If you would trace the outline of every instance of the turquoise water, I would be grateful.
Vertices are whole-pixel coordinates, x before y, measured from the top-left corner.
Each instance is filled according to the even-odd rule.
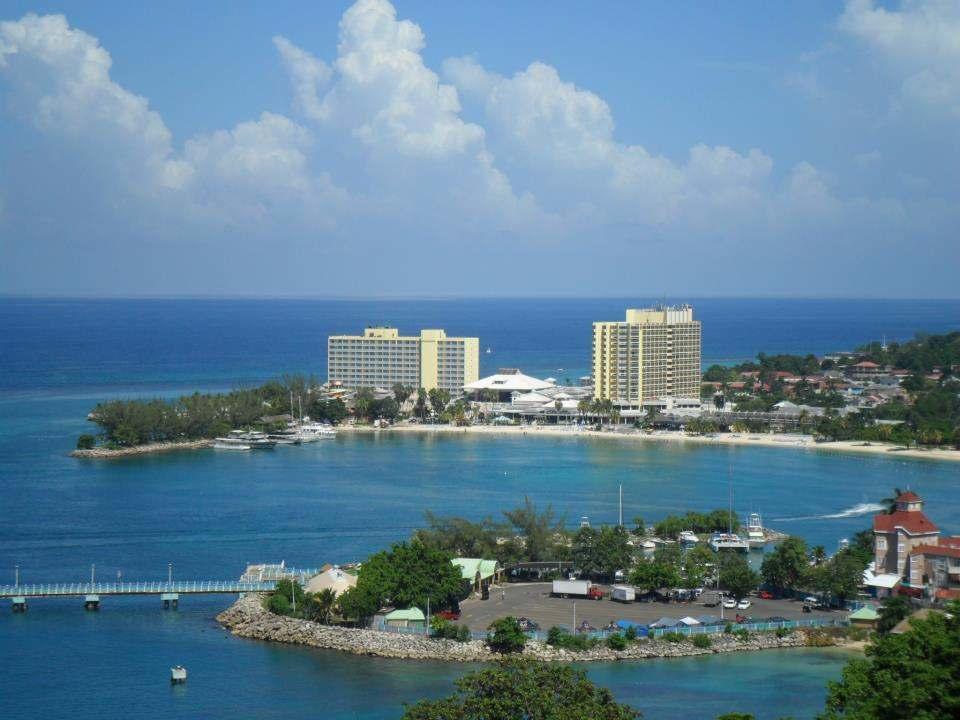
[[[427,510],[478,518],[518,504],[525,494],[574,520],[586,514],[596,523],[615,520],[618,483],[624,486],[625,514],[654,520],[666,513],[726,506],[728,468],[732,468],[738,513],[760,510],[769,524],[831,548],[870,521],[855,508],[886,496],[892,486],[912,485],[928,499],[930,516],[946,531],[960,532],[960,466],[927,461],[761,448],[734,448],[579,439],[380,436],[341,436],[335,441],[252,454],[205,451],[103,462],[79,461],[66,456],[79,434],[90,429],[84,415],[100,398],[232,386],[287,371],[323,372],[321,348],[335,316],[346,331],[388,319],[404,327],[463,323],[496,348],[486,365],[515,364],[534,369],[585,366],[582,326],[588,317],[618,316],[614,301],[505,301],[445,303],[236,303],[0,300],[0,564],[0,578],[12,580],[14,563],[21,565],[23,581],[84,580],[95,562],[99,579],[159,579],[173,561],[178,579],[234,578],[247,562],[284,560],[297,566],[353,560],[409,535]],[[5,718],[103,718],[135,713],[140,717],[318,717],[396,718],[403,702],[445,693],[464,667],[360,658],[239,640],[223,632],[212,619],[229,598],[186,598],[177,612],[163,612],[155,599],[106,599],[100,613],[85,613],[76,600],[35,601],[24,616],[0,608],[0,697]],[[733,710],[753,711],[759,718],[810,717],[822,706],[825,681],[839,676],[842,654],[804,650],[590,667],[591,676],[656,720],[698,719]],[[833,316],[823,301],[713,301],[703,312],[716,318],[704,333],[706,358],[746,358],[761,350],[831,349],[869,339],[882,327],[943,330],[960,317],[958,303],[862,303]],[[179,662],[191,669],[186,687],[170,688],[167,668]],[[526,329],[546,348],[536,354]]]

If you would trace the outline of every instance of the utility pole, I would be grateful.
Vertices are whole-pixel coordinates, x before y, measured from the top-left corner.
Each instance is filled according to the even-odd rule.
[[[573,633],[576,633],[576,603],[574,600],[573,605],[573,628],[572,626]]]
[[[622,482],[619,486],[619,527],[623,527],[623,503]]]

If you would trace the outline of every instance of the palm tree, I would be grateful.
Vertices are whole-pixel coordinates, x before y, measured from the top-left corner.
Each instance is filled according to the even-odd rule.
[[[824,546],[818,545],[811,549],[811,554],[814,564],[819,567],[826,559],[826,554]]]
[[[330,588],[326,588],[315,594],[313,599],[317,607],[317,618],[323,624],[327,624],[336,601],[336,593]]]
[[[887,514],[893,514],[897,508],[897,498],[904,492],[899,488],[895,486],[892,497],[888,497],[881,500],[881,503],[884,507],[884,512]]]

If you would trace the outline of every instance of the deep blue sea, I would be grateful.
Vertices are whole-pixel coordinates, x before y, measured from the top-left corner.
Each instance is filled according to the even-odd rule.
[[[410,332],[431,326],[481,338],[483,373],[508,365],[540,376],[576,377],[587,372],[591,320],[621,317],[624,309],[644,299],[616,300],[309,301],[305,300],[0,300],[0,577],[9,582],[18,563],[25,581],[83,580],[95,562],[99,578],[159,579],[173,561],[177,578],[226,578],[238,576],[246,562],[283,560],[299,566],[354,560],[409,535],[427,510],[481,518],[530,497],[573,520],[584,514],[599,522],[615,520],[617,484],[624,484],[625,514],[654,520],[668,512],[723,507],[727,500],[727,472],[732,467],[738,512],[760,510],[769,524],[831,548],[870,521],[864,506],[886,496],[892,487],[910,485],[926,496],[929,515],[947,532],[960,533],[960,467],[948,463],[775,448],[735,448],[577,439],[365,436],[247,455],[208,451],[100,462],[68,458],[77,435],[90,429],[84,415],[100,399],[247,386],[288,371],[324,375],[326,335],[386,323]],[[0,606],[1,704],[6,718],[105,718],[135,713],[142,718],[277,717],[397,718],[404,702],[447,692],[463,667],[369,659],[239,640],[223,632],[212,619],[231,599],[184,599],[178,612],[160,610],[158,600],[107,598],[100,613],[85,613],[76,600],[35,601],[23,616]],[[695,720],[734,710],[753,712],[758,718],[811,717],[821,707],[826,681],[838,677],[845,655],[827,651],[788,651],[589,667],[590,675],[655,720]],[[704,364],[745,360],[760,352],[820,352],[845,349],[885,335],[890,340],[960,328],[960,301],[704,300],[693,301],[704,330]],[[170,688],[168,667],[179,662],[191,669],[186,687]]]

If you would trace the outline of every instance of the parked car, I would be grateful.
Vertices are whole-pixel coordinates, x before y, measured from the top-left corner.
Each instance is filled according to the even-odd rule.
[[[737,601],[733,598],[728,598],[723,601],[723,607],[727,609],[733,609],[737,608]]]
[[[517,620],[521,630],[524,632],[538,631],[540,628],[539,624],[532,620],[528,618],[521,616]]]
[[[758,598],[768,600],[774,599],[774,595],[770,592],[765,590],[758,593]]]
[[[449,621],[456,621],[460,619],[461,615],[460,611],[449,610],[446,610],[435,613],[435,617],[441,618],[441,619]]]
[[[744,610],[748,609],[752,606],[752,602],[749,599],[745,598],[741,600],[736,604],[737,609]]]
[[[787,618],[780,616],[774,616],[765,619],[764,621],[771,623],[790,622]]]

